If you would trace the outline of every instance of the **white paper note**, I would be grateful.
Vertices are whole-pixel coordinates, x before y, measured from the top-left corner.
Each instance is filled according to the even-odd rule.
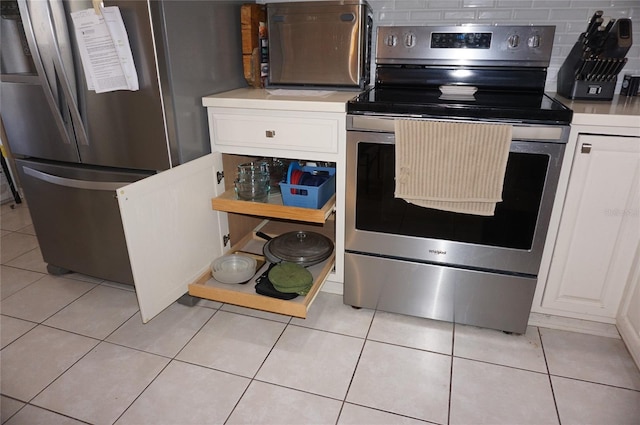
[[[78,42],[83,67],[89,90],[94,90],[98,93],[120,90],[139,90],[138,80],[126,30],[118,7],[113,6],[100,9],[102,14],[97,14],[93,8],[71,13]]]
[[[119,58],[123,73],[128,85],[128,89],[134,91],[139,90],[139,84],[136,70],[130,46],[129,40],[119,8],[116,6],[102,8],[102,13],[114,43],[115,48]]]

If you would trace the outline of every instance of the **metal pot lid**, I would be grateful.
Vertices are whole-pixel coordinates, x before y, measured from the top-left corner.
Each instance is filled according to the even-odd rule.
[[[276,264],[280,263],[286,261],[276,256],[271,252],[269,247],[273,240],[269,240],[263,247],[263,252],[268,262]],[[302,261],[288,261],[306,267],[315,265],[320,263],[327,258],[322,258],[312,261],[307,261],[306,259]]]
[[[272,253],[270,249],[270,245],[272,242],[272,240],[268,240],[265,244],[263,248],[263,253],[269,263],[278,263],[282,261],[281,259],[277,257]]]
[[[334,244],[330,239],[323,235],[315,232],[297,231],[293,231],[281,235],[273,239],[269,244],[269,250],[275,256],[285,261],[300,263],[320,262],[329,257],[334,248]]]

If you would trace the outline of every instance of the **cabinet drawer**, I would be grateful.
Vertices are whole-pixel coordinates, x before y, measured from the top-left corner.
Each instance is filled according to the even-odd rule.
[[[214,279],[209,271],[200,276],[197,281],[189,285],[189,294],[193,296],[255,309],[302,318],[306,318],[307,311],[333,268],[335,263],[335,249],[330,257],[321,263],[307,267],[314,279],[312,287],[305,296],[299,296],[291,300],[283,300],[258,294],[255,290],[255,279],[265,272],[269,266],[268,262],[258,269],[253,278],[245,284],[225,284]],[[261,255],[265,240],[252,233],[243,239],[231,251],[239,251],[256,255]],[[274,235],[273,230],[266,225],[262,230]]]
[[[225,149],[225,147],[246,147],[264,149],[294,150],[302,152],[337,153],[338,149],[338,139],[339,119],[330,117],[318,118],[316,114],[297,114],[286,111],[271,111],[267,114],[261,111],[238,113],[239,114],[220,113],[210,107],[209,112],[209,119],[211,128],[212,142],[222,152],[233,153],[233,149]]]

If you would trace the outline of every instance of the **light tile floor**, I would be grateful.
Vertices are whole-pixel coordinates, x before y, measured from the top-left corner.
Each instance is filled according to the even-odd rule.
[[[47,276],[26,206],[11,207],[6,204],[1,206],[1,313],[0,326],[1,422],[6,424],[254,424],[640,424],[640,373],[620,339],[582,334],[530,326],[525,335],[509,335],[496,331],[344,306],[340,296],[321,292],[306,320],[265,313],[207,301],[190,308],[175,303],[146,325],[141,324],[133,288],[75,274],[59,277]]]

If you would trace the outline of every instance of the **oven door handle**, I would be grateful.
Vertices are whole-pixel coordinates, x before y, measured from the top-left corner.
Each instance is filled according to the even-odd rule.
[[[569,130],[568,126],[552,125],[522,125],[512,124],[512,136],[513,140],[523,140],[559,143],[566,143],[565,137]],[[395,133],[395,117],[363,116],[355,115],[347,115],[347,129],[350,131],[374,131],[386,133]],[[412,118],[418,118],[418,116],[404,115],[406,116],[397,119]],[[447,120],[451,122],[462,122],[455,120]],[[461,121],[465,122],[478,123],[473,121]],[[447,121],[445,118],[440,121]]]

